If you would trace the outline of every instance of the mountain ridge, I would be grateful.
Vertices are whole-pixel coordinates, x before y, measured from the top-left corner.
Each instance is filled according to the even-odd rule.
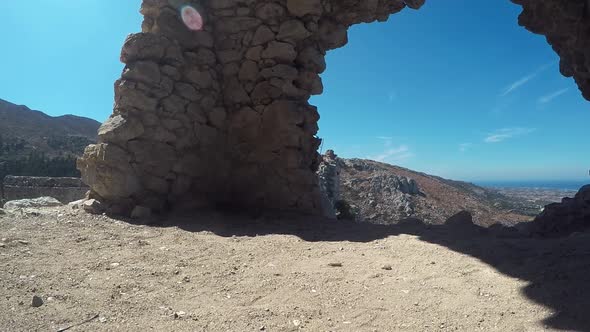
[[[75,159],[82,154],[85,147],[96,142],[98,129],[101,125],[98,121],[88,118],[69,114],[55,117],[50,116],[40,111],[31,109],[24,105],[18,105],[0,98],[0,180],[6,175],[51,176],[80,176],[75,166]]]
[[[42,134],[59,133],[64,133],[69,135],[84,136],[96,140],[97,136],[97,129],[101,124],[96,120],[84,117],[69,114],[58,116],[51,116],[41,111],[31,109],[24,105],[18,105],[0,98],[0,133],[11,133],[18,136],[31,133],[38,133],[40,129]],[[25,132],[15,133],[15,127],[20,130],[25,129]]]

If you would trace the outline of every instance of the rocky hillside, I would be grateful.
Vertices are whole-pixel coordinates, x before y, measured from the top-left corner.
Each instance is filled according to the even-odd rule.
[[[337,158],[340,171],[339,189],[341,204],[349,205],[350,209],[357,219],[375,223],[386,224],[396,223],[406,218],[416,218],[430,224],[442,224],[449,218],[462,211],[467,211],[472,214],[474,223],[485,226],[497,223],[512,225],[532,218],[512,209],[514,205],[514,200],[493,191],[469,183],[449,180],[399,167],[370,160],[352,159],[343,159]]]
[[[97,133],[100,123],[92,119],[68,115],[56,117],[49,116],[39,111],[32,110],[25,106],[19,105],[0,99],[0,178],[7,174],[18,175],[61,176],[76,172],[74,162],[75,157],[81,155],[86,146],[96,141]]]

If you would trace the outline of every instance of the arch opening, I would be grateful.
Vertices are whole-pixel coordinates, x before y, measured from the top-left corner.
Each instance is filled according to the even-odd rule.
[[[355,25],[349,31],[348,46],[327,53],[328,68],[322,76],[325,87],[324,93],[310,99],[320,110],[319,134],[323,141],[320,153],[332,149],[338,154],[341,177],[339,188],[340,198],[352,204],[359,219],[379,223],[395,223],[408,217],[440,223],[462,209],[472,212],[474,222],[484,226],[501,222],[511,225],[538,215],[544,205],[572,196],[586,183],[588,156],[579,152],[584,150],[585,125],[590,118],[586,111],[586,101],[580,98],[573,80],[563,77],[559,72],[558,58],[541,36],[534,35],[514,23],[522,8],[507,1],[502,3],[472,5],[461,2],[451,4],[427,2],[419,11],[404,11],[391,17],[387,23]],[[539,199],[519,201],[522,197],[495,203],[506,211],[517,211],[528,217],[505,215],[494,207],[484,208],[475,204],[478,200],[459,200],[450,194],[437,196],[449,182],[441,181],[436,183],[422,176],[421,172],[449,179],[471,182],[481,186],[538,188],[546,186],[569,189],[554,196],[548,189],[542,196],[540,189],[519,190],[520,195]],[[393,187],[397,177],[415,179],[426,197],[397,190],[392,194],[381,189],[381,182]],[[413,170],[409,172],[397,167],[376,164],[356,158],[374,160]],[[503,193],[514,194],[517,189],[502,189]],[[482,201],[493,201],[491,194]]]

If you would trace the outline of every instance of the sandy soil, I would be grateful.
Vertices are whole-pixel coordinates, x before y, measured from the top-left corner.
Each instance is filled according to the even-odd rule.
[[[566,239],[548,240],[494,237],[481,229],[457,229],[440,226],[403,225],[393,226],[363,225],[322,220],[283,218],[250,218],[204,213],[198,217],[171,218],[144,225],[86,214],[66,208],[57,208],[0,217],[0,331],[54,331],[92,319],[67,331],[471,331],[590,331],[590,235],[581,233]],[[30,306],[34,295],[40,296],[45,303],[39,307]]]

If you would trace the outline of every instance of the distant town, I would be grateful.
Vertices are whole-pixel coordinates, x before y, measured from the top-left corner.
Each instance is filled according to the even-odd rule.
[[[502,187],[493,187],[492,189],[503,195],[514,199],[511,204],[511,208],[521,213],[528,215],[536,215],[548,204],[561,202],[564,197],[568,197],[573,198],[577,192],[577,190],[569,190],[546,188],[524,188]]]

